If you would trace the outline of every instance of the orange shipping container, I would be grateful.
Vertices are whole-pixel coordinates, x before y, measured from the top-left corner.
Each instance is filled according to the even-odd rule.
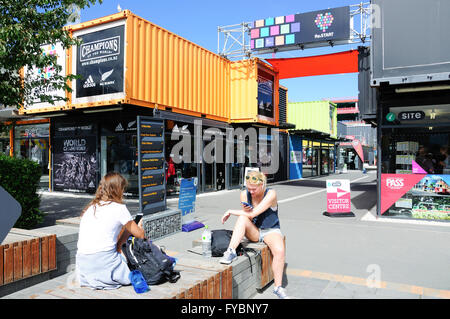
[[[272,125],[278,125],[278,108],[279,104],[278,89],[278,73],[270,66],[257,58],[232,62],[230,68],[231,111],[230,120],[233,123],[246,123],[250,122],[261,123]],[[258,90],[260,78],[264,74],[272,78],[272,98],[273,116],[268,116],[263,114],[258,105]]]
[[[169,108],[174,112],[224,121],[228,121],[230,116],[229,101],[229,61],[126,10],[119,13],[68,27],[73,36],[83,38],[83,44],[79,47],[72,47],[67,53],[66,65],[67,73],[79,74],[79,68],[89,69],[80,80],[71,82],[73,93],[68,95],[69,101],[65,106],[51,107],[29,108],[21,111],[28,114],[79,108],[86,108],[122,104],[130,104],[147,107]],[[101,70],[102,63],[108,62],[110,66],[114,60],[119,67],[107,71]],[[108,89],[108,85],[113,81],[116,89]],[[110,30],[121,28],[116,34]],[[97,93],[90,93],[93,89],[97,88]]]

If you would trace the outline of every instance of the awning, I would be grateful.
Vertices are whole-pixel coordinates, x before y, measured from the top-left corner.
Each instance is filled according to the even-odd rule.
[[[294,58],[266,59],[279,73],[279,78],[282,79],[332,74],[351,73],[358,72],[358,50],[351,50],[348,51],[323,55],[318,56],[300,57]]]
[[[300,130],[289,130],[290,134],[295,134],[306,138],[313,139],[322,140],[330,142],[335,142],[338,140],[337,139],[330,136],[330,134],[311,129],[304,129]]]

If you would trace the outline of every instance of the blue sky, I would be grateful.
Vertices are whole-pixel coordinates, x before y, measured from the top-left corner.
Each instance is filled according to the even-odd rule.
[[[239,0],[218,1],[214,0],[167,0],[163,1],[145,0],[105,0],[101,3],[81,11],[81,22],[116,13],[118,4],[123,9],[128,9],[137,15],[187,39],[217,54],[217,27],[279,16],[325,9],[349,5],[360,4],[358,0],[318,0],[314,1],[306,0],[249,0],[245,1]],[[341,98],[358,97],[357,73],[318,76],[281,80],[280,84],[288,88],[288,101],[309,101],[320,100],[324,98]],[[276,54],[275,58],[280,58],[317,55],[356,49],[358,44],[340,45],[332,47],[319,48],[291,51]],[[271,58],[273,55],[266,55],[259,58]]]

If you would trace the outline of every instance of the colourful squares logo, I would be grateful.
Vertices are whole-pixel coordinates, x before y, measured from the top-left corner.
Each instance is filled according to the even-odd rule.
[[[260,31],[260,37],[265,37],[269,36],[269,27],[263,27],[265,28],[261,28]]]
[[[285,25],[281,25],[281,26],[280,30],[281,29],[280,33],[282,34],[286,34],[290,33],[290,25],[288,24],[283,24]]]
[[[275,39],[275,45],[280,46],[278,45],[283,45],[285,44],[284,40],[284,36],[283,35],[281,36],[276,36]]]
[[[274,18],[269,18],[265,19],[265,25],[268,26],[274,25]]]
[[[259,30],[261,29],[252,29],[251,32],[251,39],[259,38],[259,32],[260,34]]]
[[[300,32],[300,23],[298,22],[296,23],[292,23],[291,26],[291,33]]]
[[[295,42],[295,35],[293,34],[288,34],[290,35],[286,35],[285,38],[285,43],[288,44],[294,44]]]
[[[329,12],[328,12],[324,14],[317,14],[316,18],[314,21],[317,27],[318,28],[324,32],[331,26],[334,20],[334,19],[333,15]]]
[[[274,46],[274,37],[269,37],[265,39],[265,47],[270,47]]]
[[[261,20],[256,20],[255,23],[255,27],[263,27],[264,25],[264,21],[263,19]]]
[[[295,15],[289,15],[285,17],[285,23],[287,23],[294,22],[295,18]]]
[[[255,40],[250,40],[250,48],[253,49],[255,48]]]
[[[260,48],[264,47],[264,39],[257,39],[255,42],[255,44],[256,48]]]
[[[275,20],[275,24],[283,24],[285,19],[285,17],[283,16],[279,16],[281,17],[276,17]]]
[[[280,28],[277,24],[276,26],[271,26],[270,29],[270,35],[272,36],[279,35],[280,33]]]

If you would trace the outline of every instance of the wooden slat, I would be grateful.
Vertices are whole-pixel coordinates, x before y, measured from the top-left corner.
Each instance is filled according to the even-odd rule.
[[[220,293],[221,280],[221,276],[220,273],[217,273],[214,277],[214,299],[219,299],[221,298]]]
[[[200,295],[200,299],[207,299],[208,292],[207,287],[207,280],[203,280],[201,283]]]
[[[225,271],[227,275],[226,285],[227,284],[226,294],[224,298],[225,299],[231,299],[233,298],[232,294],[233,286],[233,277],[232,268],[231,266]]]
[[[41,272],[40,263],[40,239],[38,238],[31,240],[32,262],[32,275],[36,275],[40,273]]]
[[[14,271],[14,281],[18,280],[23,278],[23,265],[22,246],[22,242],[18,242],[13,244],[14,258],[14,267],[13,265]]]
[[[214,279],[213,277],[209,277],[207,281],[207,297],[204,299],[213,299],[214,297]]]
[[[195,299],[199,299],[200,297],[200,292],[201,284],[199,281],[198,284],[197,282],[193,288],[193,297],[191,298]]]
[[[49,238],[47,237],[42,237],[41,240],[41,272],[47,272],[49,269]]]
[[[6,284],[12,282],[14,278],[14,249],[12,245],[5,245],[4,248],[4,283]]]
[[[0,245],[0,285],[3,285],[4,283],[4,246],[2,245]]]
[[[22,250],[23,256],[23,277],[25,278],[31,276],[32,272],[32,261],[31,240],[29,240],[23,242]]]
[[[49,237],[48,248],[49,262],[48,264],[49,270],[55,270],[56,268],[56,235],[52,235],[50,236]]]

